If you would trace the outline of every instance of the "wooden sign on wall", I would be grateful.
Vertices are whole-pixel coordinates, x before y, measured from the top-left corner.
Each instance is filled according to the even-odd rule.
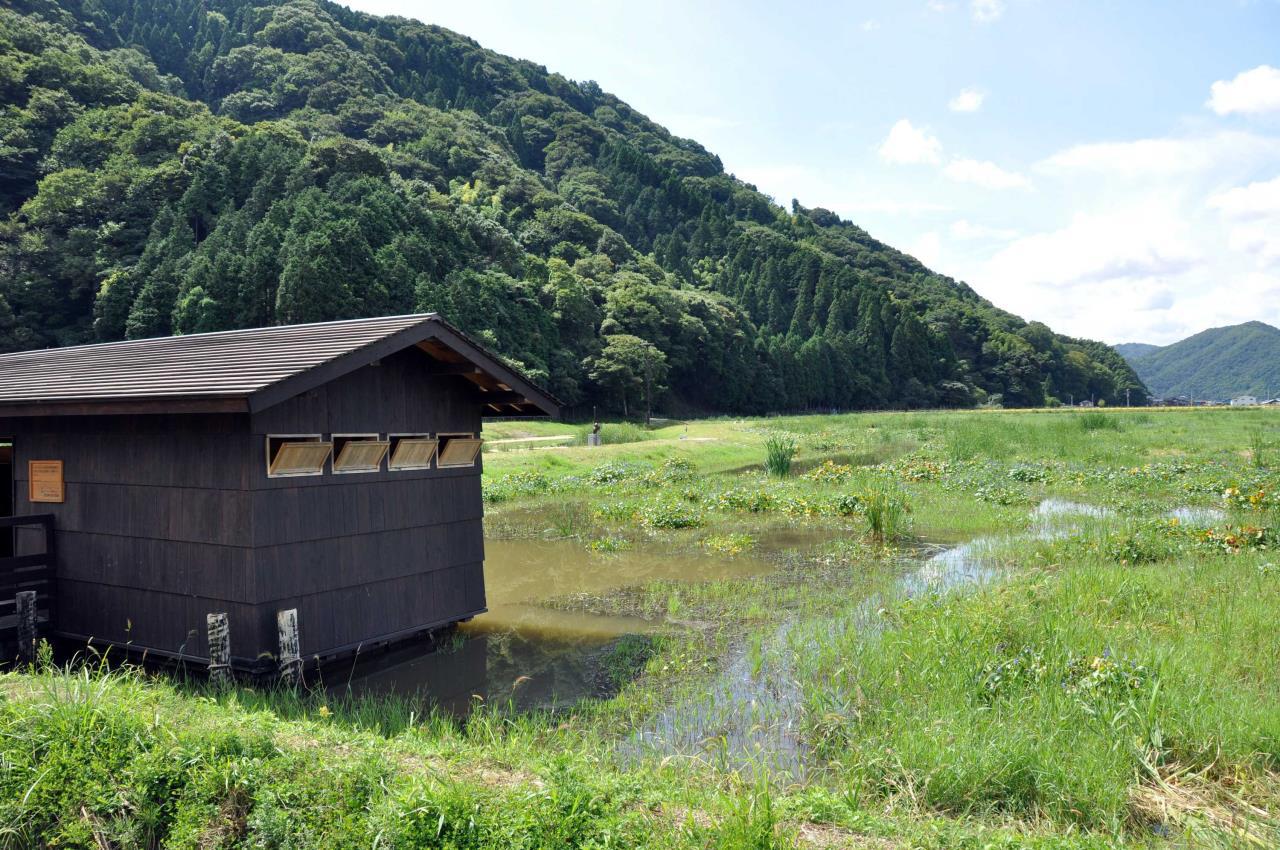
[[[29,501],[33,503],[64,503],[65,491],[63,473],[63,460],[31,460],[28,465]]]

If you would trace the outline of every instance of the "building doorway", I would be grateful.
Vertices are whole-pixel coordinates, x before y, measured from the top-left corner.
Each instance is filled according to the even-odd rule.
[[[12,442],[0,438],[0,517],[7,517],[13,515],[15,495],[14,488],[14,455]],[[0,558],[8,557],[13,555],[13,528],[2,528],[0,532]]]

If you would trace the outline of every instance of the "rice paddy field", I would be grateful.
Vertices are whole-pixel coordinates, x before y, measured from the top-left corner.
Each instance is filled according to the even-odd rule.
[[[485,688],[449,711],[423,693],[332,686],[279,690],[221,688],[84,654],[72,663],[47,651],[35,669],[0,672],[0,847],[650,848],[1280,847],[1280,410],[1185,409],[865,414],[605,425],[603,447],[585,447],[585,426],[519,422],[487,425],[483,477],[492,570],[486,567],[492,613],[459,631],[454,652],[486,640]]]

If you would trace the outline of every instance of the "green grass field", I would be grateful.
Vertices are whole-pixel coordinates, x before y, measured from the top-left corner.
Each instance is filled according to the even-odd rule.
[[[670,624],[640,674],[615,697],[549,716],[482,707],[463,723],[432,714],[413,702],[205,688],[121,670],[53,666],[0,675],[0,847],[712,847],[1274,847],[1280,843],[1280,413],[1272,410],[1108,410],[865,414],[612,426],[601,449],[584,447],[584,426],[517,422],[486,427],[489,441],[567,435],[569,445],[501,443],[486,450],[484,484],[491,536],[564,536],[596,551],[682,547],[730,559],[758,549],[777,565],[768,575],[700,582],[648,582],[610,593],[555,600],[564,608],[637,615]],[[910,581],[937,546],[982,538],[981,580],[948,589]],[[749,735],[774,741],[769,724],[783,720],[795,770],[778,769],[777,753],[736,751],[732,696],[762,713]],[[635,751],[632,734],[664,718],[703,739],[696,754]],[[765,472],[766,444],[780,435],[796,448],[786,475]],[[793,550],[763,552],[780,528],[817,542]],[[726,668],[741,662],[747,689],[725,697]]]

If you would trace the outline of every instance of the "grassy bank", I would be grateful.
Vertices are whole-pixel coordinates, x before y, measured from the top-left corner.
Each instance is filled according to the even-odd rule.
[[[651,582],[592,597],[570,595],[554,604],[599,613],[635,614],[669,626],[641,675],[615,698],[554,715],[519,715],[484,705],[464,722],[443,718],[408,700],[366,700],[235,690],[222,692],[120,672],[55,668],[0,676],[0,846],[527,847],[950,847],[1275,846],[1280,838],[1280,586],[1280,420],[1273,411],[1116,411],[882,414],[672,423],[602,447],[522,448],[485,453],[485,490],[491,534],[568,537],[602,555],[615,548],[683,547],[728,558],[751,554],[777,563],[768,575],[703,582]],[[769,703],[758,726],[781,720],[802,772],[778,772],[766,745],[762,753],[734,753],[733,699]],[[985,579],[947,590],[920,581],[921,546],[989,537],[972,566]],[[664,717],[706,726],[692,752],[637,751],[632,737]],[[767,443],[782,434],[795,448],[788,475],[766,473]],[[806,545],[769,551],[779,528],[805,533]],[[725,697],[726,669],[739,662],[747,684]],[[526,422],[488,430],[490,439],[520,438]],[[1063,516],[1046,519],[1045,499],[1059,500]],[[531,436],[571,433],[543,423]]]

